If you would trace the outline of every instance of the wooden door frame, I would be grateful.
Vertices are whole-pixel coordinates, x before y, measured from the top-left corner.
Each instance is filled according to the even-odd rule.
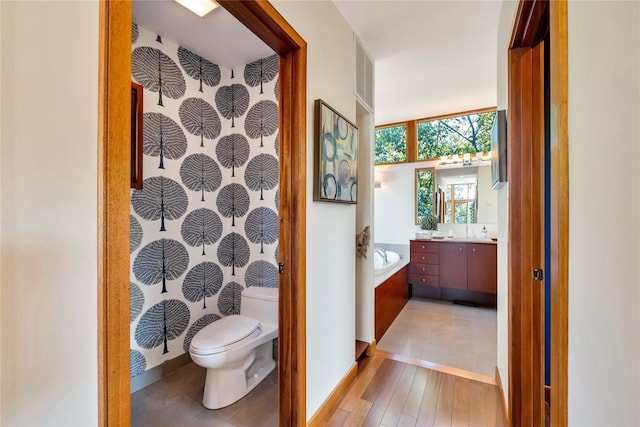
[[[544,396],[540,362],[544,349],[540,330],[533,326],[542,319],[533,315],[540,312],[540,292],[535,292],[531,277],[531,268],[543,267],[540,251],[539,230],[532,230],[530,223],[532,215],[538,215],[544,199],[530,197],[533,192],[539,193],[539,182],[532,183],[529,178],[534,168],[542,164],[534,145],[540,140],[543,123],[534,105],[540,104],[543,56],[540,49],[534,49],[549,28],[550,44],[544,48],[550,49],[551,207],[551,271],[547,272],[551,279],[551,426],[567,425],[568,289],[568,158],[567,7],[566,0],[521,0],[516,13],[509,53],[509,178],[509,349],[509,418],[511,425],[539,425]]]
[[[130,425],[129,330],[129,231],[128,227],[129,205],[129,108],[132,6],[130,1],[100,1],[99,23],[98,196],[98,422],[101,427]],[[306,425],[306,309],[305,305],[306,253],[306,43],[268,1],[245,2],[221,0],[220,4],[275,51],[280,56],[279,97],[280,184],[279,189],[279,258],[286,266],[280,278],[278,379],[279,391],[279,422],[281,426]]]

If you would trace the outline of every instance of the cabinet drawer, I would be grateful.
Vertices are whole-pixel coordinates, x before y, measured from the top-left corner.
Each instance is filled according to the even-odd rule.
[[[435,264],[437,266],[439,259],[438,253],[429,253],[417,252],[411,251],[410,259],[411,263]]]
[[[411,263],[409,266],[409,270],[410,274],[416,274],[429,275],[438,276],[438,265],[436,264]]]
[[[438,242],[420,241],[410,241],[410,247],[411,253],[415,252],[430,253],[438,253]]]
[[[436,275],[409,274],[409,283],[415,285],[435,286],[436,288],[438,285],[438,276]]]

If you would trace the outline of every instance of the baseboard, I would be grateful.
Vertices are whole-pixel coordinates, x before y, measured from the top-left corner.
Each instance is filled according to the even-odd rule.
[[[504,392],[503,385],[498,367],[496,367],[495,372],[495,377],[496,383],[498,387],[501,399],[501,405],[506,426],[510,425],[509,422],[508,412],[506,402],[506,397]]]
[[[310,419],[307,423],[307,427],[313,427],[320,426],[327,421],[331,413],[338,403],[339,399],[343,396],[346,391],[356,378],[358,371],[358,364],[355,362],[347,373]]]
[[[375,339],[373,339],[373,340],[365,351],[365,353],[364,354],[369,357],[370,357],[375,353],[376,349],[376,344],[377,344]]]
[[[165,361],[160,365],[154,367],[130,379],[130,393],[133,393],[159,380],[163,377],[184,366],[191,362],[191,359],[188,352],[183,354],[173,359]]]

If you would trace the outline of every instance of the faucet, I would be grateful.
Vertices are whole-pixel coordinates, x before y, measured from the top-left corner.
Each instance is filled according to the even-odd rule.
[[[384,264],[386,264],[388,263],[387,254],[385,249],[380,247],[375,247],[374,252],[378,254],[383,258]]]

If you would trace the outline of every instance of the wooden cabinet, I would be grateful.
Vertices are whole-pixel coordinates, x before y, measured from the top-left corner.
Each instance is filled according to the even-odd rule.
[[[409,283],[422,285],[424,286],[439,287],[439,246],[437,242],[419,241],[411,241],[410,244]]]
[[[457,289],[467,289],[467,243],[455,243],[443,243],[439,244],[440,248],[440,268],[441,272],[440,279],[440,286],[443,287]]]
[[[497,293],[497,251],[495,245],[483,244],[467,244],[467,289],[471,291],[490,293]]]
[[[449,292],[450,298],[461,299],[464,295],[459,292],[468,294],[475,293],[493,294],[495,297],[497,286],[497,248],[495,244],[483,243],[451,242],[442,242],[411,240],[410,247],[409,283],[425,290],[429,287],[437,292]],[[428,293],[418,292],[418,294],[434,297],[433,291],[428,291]]]

